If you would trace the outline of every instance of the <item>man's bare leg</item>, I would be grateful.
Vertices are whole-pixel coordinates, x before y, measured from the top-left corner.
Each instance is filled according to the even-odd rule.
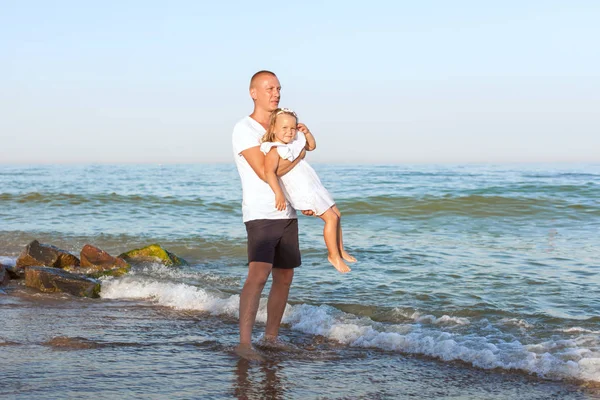
[[[272,271],[272,285],[268,300],[267,309],[267,317],[266,328],[264,338],[268,341],[275,341],[278,335],[280,325],[287,302],[290,288],[294,274],[294,269],[286,269],[274,268]]]
[[[343,243],[343,238],[341,224],[341,213],[335,204],[334,206],[333,204],[332,209],[339,217],[338,226],[338,245],[340,252],[340,254],[345,261],[352,262],[356,262],[357,260],[356,258],[345,251]]]
[[[323,234],[328,252],[328,261],[341,273],[346,273],[350,271],[350,269],[343,260],[338,245],[338,231],[339,217],[331,208],[319,216],[325,223]]]
[[[262,358],[252,347],[251,343],[252,331],[258,309],[261,294],[272,268],[272,264],[263,262],[249,262],[248,275],[243,287],[240,297],[239,313],[240,343],[235,352],[242,357],[251,360],[262,360]]]

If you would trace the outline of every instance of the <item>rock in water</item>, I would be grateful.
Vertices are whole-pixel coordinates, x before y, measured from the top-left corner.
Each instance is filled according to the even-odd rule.
[[[79,259],[73,255],[52,245],[41,244],[36,240],[34,240],[26,246],[26,247],[20,255],[16,262],[16,268],[24,268],[30,266],[39,266],[41,265],[49,267],[62,268],[69,266],[79,266],[80,264]]]
[[[49,267],[30,266],[25,269],[25,280],[26,286],[38,289],[43,292],[62,292],[69,293],[75,296],[82,297],[90,297],[94,298],[99,297],[100,289],[100,284],[97,280],[70,273],[61,269]]]
[[[5,266],[5,269],[10,279],[16,279],[14,280],[20,279],[24,279],[25,274],[24,269],[20,268],[17,268],[16,265],[11,266],[9,265],[10,266]]]
[[[115,276],[120,276],[128,272],[131,266],[122,258],[112,256],[106,252],[98,248],[88,244],[86,244],[81,251],[80,256],[81,263],[79,268],[67,269],[73,272],[81,272],[95,276],[102,276],[106,275]]]
[[[10,278],[7,268],[2,264],[0,264],[0,286],[6,285],[9,282]]]
[[[153,244],[146,247],[129,251],[118,256],[132,263],[145,263],[150,262],[161,263],[167,266],[176,266],[189,265],[184,259],[180,258],[174,254],[167,251],[157,244]]]

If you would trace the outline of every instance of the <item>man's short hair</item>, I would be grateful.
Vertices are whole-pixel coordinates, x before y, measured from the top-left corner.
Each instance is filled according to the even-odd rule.
[[[275,73],[272,72],[267,70],[261,70],[257,72],[251,77],[250,83],[250,87],[251,89],[257,79],[262,75],[265,74],[270,75],[274,77],[276,77]]]

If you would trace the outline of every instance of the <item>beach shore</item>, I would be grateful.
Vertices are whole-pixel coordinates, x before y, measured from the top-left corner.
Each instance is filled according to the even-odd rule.
[[[4,322],[0,340],[0,368],[3,385],[3,398],[95,398],[99,399],[128,398],[212,398],[335,399],[442,398],[465,399],[600,399],[600,390],[581,386],[575,383],[550,381],[516,371],[490,371],[478,369],[459,362],[444,362],[426,357],[412,356],[372,349],[348,348],[326,338],[299,333],[283,326],[283,339],[292,345],[289,350],[261,349],[267,360],[264,364],[248,362],[235,356],[232,350],[237,338],[237,323],[235,319],[212,316],[207,313],[179,311],[138,301],[82,299],[63,294],[41,294],[12,282],[0,297],[0,313]]]

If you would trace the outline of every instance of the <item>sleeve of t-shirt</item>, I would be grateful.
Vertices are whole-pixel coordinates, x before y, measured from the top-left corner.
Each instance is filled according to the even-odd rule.
[[[234,127],[232,138],[233,149],[236,154],[241,154],[241,152],[247,149],[261,145],[255,137],[252,132],[241,124],[239,124]]]
[[[297,158],[305,147],[306,145],[306,139],[304,133],[300,131],[297,131],[297,137],[288,145],[292,154],[293,159]]]

